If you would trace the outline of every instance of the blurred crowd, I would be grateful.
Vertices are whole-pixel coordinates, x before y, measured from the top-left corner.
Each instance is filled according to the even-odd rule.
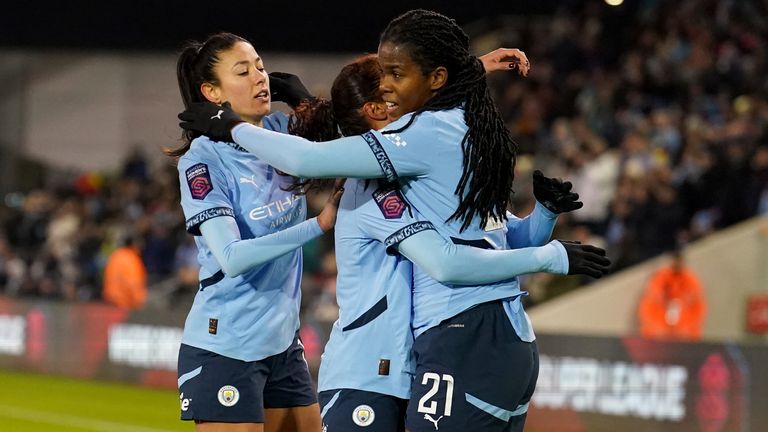
[[[6,294],[16,296],[36,296],[84,301],[101,298],[102,277],[107,260],[115,249],[131,244],[141,253],[149,284],[160,282],[173,275],[179,275],[179,283],[197,284],[195,243],[183,233],[183,216],[179,207],[177,174],[175,168],[168,163],[159,171],[151,173],[145,156],[138,148],[126,159],[120,172],[111,177],[96,173],[63,176],[64,180],[30,192],[14,203],[7,199],[0,215],[0,284]],[[191,267],[195,270],[193,279],[184,274]]]
[[[43,297],[81,301],[98,300],[106,297],[104,290],[108,287],[105,271],[111,259],[120,250],[133,250],[140,257],[149,301],[155,305],[183,309],[188,308],[197,289],[198,278],[197,250],[193,238],[184,231],[184,218],[179,202],[179,185],[177,171],[170,158],[152,173],[146,154],[138,146],[124,163],[120,171],[111,177],[96,173],[63,176],[65,180],[30,192],[15,200],[9,196],[0,211],[0,294],[21,297]],[[317,272],[335,274],[331,237],[325,236],[307,245],[305,265],[310,286],[323,287],[326,277],[312,275]],[[317,214],[326,199],[321,195],[312,195],[309,201],[311,214]],[[124,275],[134,271],[124,263],[125,267],[117,270]],[[130,308],[142,307],[128,303],[118,305]],[[153,156],[166,158],[160,154]]]
[[[531,172],[538,167],[548,176],[571,180],[585,208],[560,218],[555,236],[604,246],[617,271],[753,216],[768,213],[768,17],[764,4],[751,0],[642,1],[632,20],[617,19],[602,2],[567,2],[556,16],[519,18],[477,37],[479,51],[499,46],[522,47],[534,66],[528,78],[499,73],[489,79],[495,98],[519,146],[515,183],[515,213],[524,217],[532,208]],[[164,158],[159,153],[148,156],[137,149],[114,175],[86,173],[10,199],[0,206],[0,293],[13,296],[34,296],[84,301],[101,299],[104,268],[114,250],[132,244],[145,266],[149,302],[172,308],[188,308],[197,286],[196,250],[192,237],[184,233],[176,169],[171,163],[149,164],[147,158]],[[327,235],[305,247],[304,321],[326,325],[336,319],[333,238]],[[543,301],[587,281],[536,274],[524,280],[531,304]],[[325,198],[310,197],[310,214],[318,212]]]
[[[514,20],[479,40],[478,53],[495,46],[523,46],[533,66],[527,79],[498,73],[491,81],[501,110],[520,148],[516,178],[516,213],[526,214],[532,204],[530,170],[540,168],[548,175],[571,180],[585,207],[572,214],[561,216],[555,236],[591,242],[605,246],[614,264],[614,272],[751,217],[768,213],[768,23],[765,2],[711,0],[643,1],[634,2],[638,9],[620,18],[618,10],[599,2],[565,2],[579,7],[564,7],[553,17]],[[582,282],[537,274],[528,281],[531,302],[543,301]]]

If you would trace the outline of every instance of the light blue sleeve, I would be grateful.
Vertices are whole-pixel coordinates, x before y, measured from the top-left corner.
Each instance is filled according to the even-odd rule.
[[[472,285],[493,283],[509,279],[522,274],[538,272],[545,272],[557,274],[567,274],[569,265],[565,248],[556,240],[543,246],[509,250],[490,250],[454,244],[448,241],[433,230],[425,229],[410,235],[398,242],[399,252],[440,283],[451,285]]]
[[[528,216],[522,219],[512,215],[508,218],[506,226],[508,230],[506,236],[508,244],[511,249],[528,247],[533,246],[540,246],[547,243],[550,239],[556,223],[558,215],[547,209],[537,201],[534,209]]]
[[[450,146],[441,140],[455,138],[441,129],[444,123],[437,124],[433,117],[434,113],[428,112],[419,115],[415,121],[404,130],[396,133],[391,132],[399,129],[406,125],[413,115],[407,115],[389,125],[381,131],[370,131],[371,141],[376,140],[370,147],[383,171],[387,173],[393,173],[387,177],[393,179],[399,177],[415,177],[428,174],[435,167],[440,165],[439,160],[446,151],[450,152]]]
[[[244,273],[260,265],[279,257],[300,247],[307,242],[316,238],[323,233],[315,217],[279,232],[252,239],[242,240],[235,219],[230,217],[210,219],[202,223],[200,227],[202,235],[225,275],[234,277]]]
[[[200,235],[199,227],[204,221],[223,216],[234,216],[232,201],[228,192],[229,188],[227,176],[220,166],[220,162],[213,158],[191,152],[180,158],[177,166],[179,175],[181,200],[181,205],[186,219],[186,230],[192,235]]]
[[[359,136],[347,137],[325,142],[316,143],[303,138],[270,131],[247,123],[241,123],[232,129],[233,140],[239,145],[281,171],[298,177],[313,178],[345,177],[352,178],[386,178],[391,181],[400,176],[414,176],[423,172],[405,170],[397,172],[387,169],[390,165],[382,164],[382,160],[388,160],[378,137],[372,131]]]

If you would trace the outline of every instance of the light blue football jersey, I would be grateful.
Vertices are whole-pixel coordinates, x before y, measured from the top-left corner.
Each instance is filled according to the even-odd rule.
[[[475,218],[467,229],[461,233],[461,221],[446,222],[459,206],[459,198],[454,192],[463,171],[462,141],[468,129],[464,119],[464,109],[456,108],[448,110],[424,112],[405,130],[396,134],[372,131],[363,135],[389,180],[398,178],[397,171],[421,173],[412,178],[400,179],[405,199],[416,208],[425,220],[430,220],[441,235],[456,242],[480,242],[494,249],[508,249],[505,224],[491,222],[485,227],[480,227],[479,217]],[[416,266],[414,270],[413,305],[413,327],[416,336],[444,320],[454,316],[478,304],[499,299],[507,299],[506,307],[512,323],[521,339],[531,341],[535,338],[529,319],[523,310],[520,298],[522,293],[517,278],[494,284],[463,287],[446,286],[434,280]],[[405,116],[386,127],[385,131],[398,129],[407,123],[413,114]]]
[[[341,199],[335,230],[336,257],[338,270],[336,292],[339,309],[339,318],[334,324],[322,358],[319,374],[319,391],[342,389],[355,389],[390,395],[405,399],[409,397],[413,368],[411,349],[413,338],[410,324],[411,310],[412,264],[399,255],[387,253],[384,243],[387,238],[407,228],[422,225],[424,229],[431,229],[431,223],[419,221],[419,215],[407,206],[399,190],[376,180],[367,181],[350,179],[345,183],[345,192]]]
[[[185,324],[182,343],[244,361],[256,361],[284,351],[289,347],[299,326],[300,286],[302,270],[302,250],[298,249],[235,277],[226,277],[200,234],[200,225],[207,220],[217,217],[233,217],[237,223],[242,239],[256,238],[283,230],[306,220],[306,204],[304,198],[282,190],[294,180],[276,172],[273,168],[233,143],[213,142],[203,135],[193,140],[189,151],[179,159],[178,166],[181,188],[181,204],[185,215],[187,231],[194,235],[198,250],[201,284]],[[275,113],[264,120],[264,128],[287,132],[287,116]]]

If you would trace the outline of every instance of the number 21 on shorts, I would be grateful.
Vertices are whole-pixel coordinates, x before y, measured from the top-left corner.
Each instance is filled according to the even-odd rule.
[[[437,373],[429,372],[424,374],[421,384],[426,386],[431,384],[431,389],[419,400],[417,412],[425,414],[425,419],[427,415],[432,416],[437,414],[438,402],[430,400],[439,392],[441,380],[446,383],[445,406],[441,416],[449,417],[451,414],[454,383],[453,375],[443,374],[442,377]],[[429,420],[435,422],[434,418]]]

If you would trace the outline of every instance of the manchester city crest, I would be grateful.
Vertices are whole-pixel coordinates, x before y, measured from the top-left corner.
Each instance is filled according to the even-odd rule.
[[[228,407],[234,406],[238,402],[239,398],[239,392],[235,386],[227,385],[220,388],[218,392],[218,400],[223,406]]]
[[[360,405],[354,409],[353,414],[353,422],[357,425],[363,427],[369,426],[374,422],[375,416],[375,412],[370,406],[366,405]]]

